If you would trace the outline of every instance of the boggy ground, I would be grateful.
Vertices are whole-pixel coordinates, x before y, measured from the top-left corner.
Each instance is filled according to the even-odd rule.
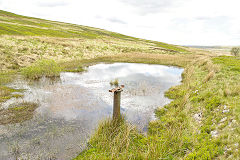
[[[20,103],[22,104],[17,104],[12,106],[8,106],[10,107],[6,109],[0,109],[0,125],[4,125],[14,123],[20,123],[27,120],[31,119],[33,117],[34,111],[37,107],[38,105],[34,103]]]
[[[88,58],[60,60],[57,64],[61,66],[61,70],[76,71],[83,67],[100,62],[123,62],[142,63],[172,65],[186,68],[184,69],[182,85],[171,88],[165,95],[174,100],[166,106],[161,106],[156,112],[157,119],[149,124],[147,137],[137,131],[135,127],[122,120],[116,124],[111,120],[107,120],[100,124],[98,129],[89,141],[88,149],[81,153],[76,159],[166,159],[239,159],[239,154],[240,133],[238,128],[240,111],[239,109],[240,95],[239,77],[240,67],[240,61],[237,57],[218,56],[210,53],[200,52],[195,50],[191,50],[192,54],[181,54],[179,53],[169,54],[137,52],[131,52],[115,54],[103,55]],[[3,99],[11,98],[11,92],[17,92],[13,89],[10,89],[3,85],[2,88],[6,87],[5,92],[3,97],[10,96],[7,98],[0,97]],[[4,73],[2,77],[5,77],[2,83],[5,84],[9,81],[12,74],[8,74]],[[34,106],[33,109],[29,111],[34,112]],[[17,123],[15,120],[11,122]]]
[[[239,123],[240,113],[240,92],[239,87],[240,73],[240,62],[239,58],[227,56],[221,56],[221,53],[215,54],[211,52],[204,51],[135,38],[95,28],[45,20],[22,16],[0,10],[0,104],[11,98],[21,98],[21,90],[10,88],[6,85],[13,79],[16,74],[23,74],[26,78],[35,79],[42,76],[54,77],[59,75],[60,71],[83,71],[83,67],[100,62],[125,62],[159,64],[179,66],[185,68],[182,84],[172,88],[165,95],[174,100],[166,106],[160,106],[156,113],[157,119],[149,124],[147,137],[140,133],[123,119],[118,122],[107,120],[102,123],[91,138],[87,149],[79,155],[76,159],[240,159],[239,149],[240,137]],[[33,115],[36,105],[26,105],[27,101],[23,106],[17,105],[13,107],[14,114],[5,109],[1,115],[6,115],[11,117],[14,121],[7,123],[20,123],[25,119],[16,119],[15,113],[29,113],[25,120],[29,119]],[[45,69],[55,68],[49,71]]]
[[[37,80],[43,76],[49,77],[53,78],[59,76],[60,71],[68,71],[75,72],[84,71],[84,67],[101,62],[125,62],[140,63],[161,64],[183,66],[193,57],[189,53],[189,59],[180,54],[174,55],[163,54],[159,55],[155,54],[139,53],[123,53],[125,54],[118,55],[106,56],[102,56],[90,59],[85,59],[66,61],[60,61],[57,63],[53,60],[42,60],[34,62],[27,67],[23,67],[19,69],[9,70],[5,71],[1,73],[0,84],[0,98],[1,104],[8,100],[12,98],[22,98],[24,90],[15,89],[13,88],[9,88],[7,84],[11,82],[17,74],[22,74],[26,78],[31,80]],[[17,111],[13,113],[16,113],[21,110],[15,109],[1,109],[2,114],[0,116],[0,124],[15,123],[22,122],[30,118],[37,107],[32,107],[33,102],[24,102],[31,108],[25,107],[20,111],[23,112],[28,113],[29,117],[27,118],[18,114],[15,117],[11,111]],[[8,121],[6,117],[11,117]],[[19,104],[16,104],[17,109]],[[148,59],[145,59],[147,55]],[[12,105],[11,108],[15,108]]]
[[[188,54],[187,50],[183,48],[163,43],[156,42],[138,39],[102,30],[93,29],[89,30],[88,27],[77,27],[79,31],[86,33],[83,35],[75,35],[65,32],[65,36],[61,35],[62,29],[57,35],[52,35],[47,31],[53,28],[51,28],[42,30],[41,32],[36,32],[39,28],[35,23],[31,23],[33,32],[26,32],[26,34],[17,27],[14,32],[10,32],[12,29],[13,22],[18,23],[25,26],[26,21],[23,21],[23,19],[30,21],[37,21],[43,23],[53,23],[53,22],[19,16],[5,12],[0,12],[0,23],[6,27],[11,27],[6,29],[0,31],[0,104],[12,98],[21,98],[23,91],[8,87],[7,84],[11,82],[17,74],[21,74],[26,78],[33,80],[36,80],[44,76],[53,78],[59,76],[61,71],[79,72],[83,70],[83,66],[87,66],[102,61],[116,61],[121,59],[125,56],[132,56],[132,61],[134,61],[134,56],[137,56],[139,62],[144,62],[144,54],[149,53],[151,54],[152,59],[158,54],[166,54],[164,59],[167,59],[167,55],[169,54],[173,56],[178,53]],[[60,24],[55,26],[64,25],[68,26],[68,30],[76,29],[76,26],[75,26],[58,22]],[[15,21],[3,23],[1,17],[4,19],[15,19]],[[47,32],[48,37],[43,37],[43,32]],[[8,113],[11,114],[8,110],[4,110],[4,116]],[[91,32],[95,32],[95,37],[90,36]],[[37,35],[39,36],[26,36],[29,34]],[[21,36],[22,32],[25,36]],[[33,112],[35,110],[29,110]]]
[[[94,50],[90,46],[86,51],[84,56],[76,58],[72,58],[66,52],[67,58],[60,55],[51,57],[44,51],[43,59],[54,59],[59,67],[61,71],[82,71],[84,66],[88,66],[100,62],[121,62],[142,63],[172,65],[186,68],[184,69],[182,85],[171,88],[165,95],[174,100],[166,106],[161,106],[156,112],[157,119],[149,124],[147,137],[140,133],[131,125],[127,123],[124,119],[117,123],[111,120],[107,120],[100,124],[98,129],[90,140],[87,150],[81,153],[76,159],[177,159],[239,159],[239,153],[240,133],[238,128],[240,111],[239,109],[240,95],[239,77],[240,67],[240,61],[237,57],[221,56],[210,53],[191,49],[192,54],[187,54],[167,52],[161,53],[155,50],[138,50],[122,52],[120,50],[112,52],[106,47],[106,53],[93,56],[96,51],[86,54],[89,50]],[[38,68],[38,59],[34,59],[32,62],[20,63],[16,67],[10,68],[6,66],[13,66],[10,55],[6,60],[5,70],[1,77],[1,102],[14,96],[21,96],[21,91],[17,95],[15,90],[5,86],[19,70],[22,74],[25,66]],[[14,37],[18,40],[31,41],[24,37]],[[34,111],[35,107],[28,109],[30,117]],[[16,121],[13,117],[12,123],[18,123],[23,120]],[[37,38],[36,41],[40,39],[50,39],[48,38]],[[13,111],[17,111],[19,107],[17,106]],[[63,43],[60,39],[57,43]],[[26,53],[32,53],[28,49]],[[9,38],[8,36],[3,38]],[[26,64],[21,66],[20,64]]]

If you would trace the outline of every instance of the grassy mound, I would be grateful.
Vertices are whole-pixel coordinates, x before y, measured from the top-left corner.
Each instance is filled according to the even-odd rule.
[[[38,79],[42,77],[48,77],[50,78],[59,77],[60,75],[61,68],[59,66],[54,60],[42,60],[38,61],[34,64],[33,65],[22,69],[21,72],[25,78],[31,79],[34,80]]]
[[[127,123],[123,117],[122,116],[119,120],[115,120],[109,119],[106,120],[101,123],[96,131],[96,132],[92,137],[88,145],[88,150],[85,151],[78,156],[75,160],[86,159],[98,160],[99,159],[124,159],[131,158],[135,157],[135,153],[138,149],[140,152],[141,140],[143,137],[142,135],[138,134],[136,129],[132,126]]]

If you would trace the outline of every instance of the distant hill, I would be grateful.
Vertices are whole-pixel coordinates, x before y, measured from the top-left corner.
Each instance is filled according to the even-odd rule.
[[[159,42],[140,39],[113,32],[107,31],[102,29],[73,24],[66,23],[35,18],[23,16],[8,12],[0,10],[0,35],[9,35],[32,36],[38,36],[53,37],[72,38],[95,39],[105,39],[114,38],[128,41],[143,42],[153,44],[154,49],[160,49],[156,47],[158,47],[178,52],[188,52],[182,47]]]

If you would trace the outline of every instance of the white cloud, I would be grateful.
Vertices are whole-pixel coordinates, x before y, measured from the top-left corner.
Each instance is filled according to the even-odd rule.
[[[149,39],[176,44],[187,45],[240,45],[240,16],[240,12],[239,8],[240,4],[240,0],[200,0],[131,0],[87,0],[89,1],[78,0],[0,0],[0,9],[9,11],[28,16],[43,18],[47,19],[67,22],[101,28],[141,38]]]
[[[34,2],[37,3],[35,4],[41,7],[52,7],[65,6],[71,3],[68,2],[70,1],[66,1],[62,0],[63,1],[55,0],[47,1],[45,0],[41,0],[43,1],[38,1]]]
[[[137,8],[137,12],[142,15],[146,15],[148,14],[161,12],[169,10],[167,9],[174,6],[176,6],[178,4],[179,0],[147,0],[120,0],[124,3],[132,6],[136,8]]]

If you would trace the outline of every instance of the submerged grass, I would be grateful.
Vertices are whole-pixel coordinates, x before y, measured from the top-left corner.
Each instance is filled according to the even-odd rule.
[[[19,90],[11,88],[4,86],[0,86],[0,103],[7,101],[7,100],[16,97],[14,98],[19,98],[23,95],[19,94],[11,94],[14,92],[20,92],[23,90]]]
[[[6,84],[10,83],[14,80],[16,72],[1,72],[0,75],[0,125],[12,124],[16,123],[20,123],[30,119],[33,117],[33,114],[35,110],[38,106],[36,103],[30,103],[26,102],[18,104],[14,104],[7,107],[9,108],[1,108],[1,104],[6,101],[12,98],[22,98],[23,96],[21,93],[24,91],[21,89],[14,89],[6,86]]]
[[[11,88],[6,86],[5,85],[13,81],[13,80],[15,76],[16,72],[0,72],[0,105],[3,102],[7,101],[8,99],[15,98],[19,98],[23,96],[20,94],[22,91],[23,90],[15,89]],[[18,94],[11,94],[14,92],[18,92]]]
[[[35,110],[38,106],[36,103],[30,103],[24,102],[26,103],[15,104],[10,106],[6,109],[0,109],[0,125],[12,124],[16,123],[20,123],[30,119],[33,117],[33,114]]]
[[[118,85],[119,87],[119,83],[118,79],[116,79],[111,81],[110,80],[110,85],[113,86],[117,87]]]

